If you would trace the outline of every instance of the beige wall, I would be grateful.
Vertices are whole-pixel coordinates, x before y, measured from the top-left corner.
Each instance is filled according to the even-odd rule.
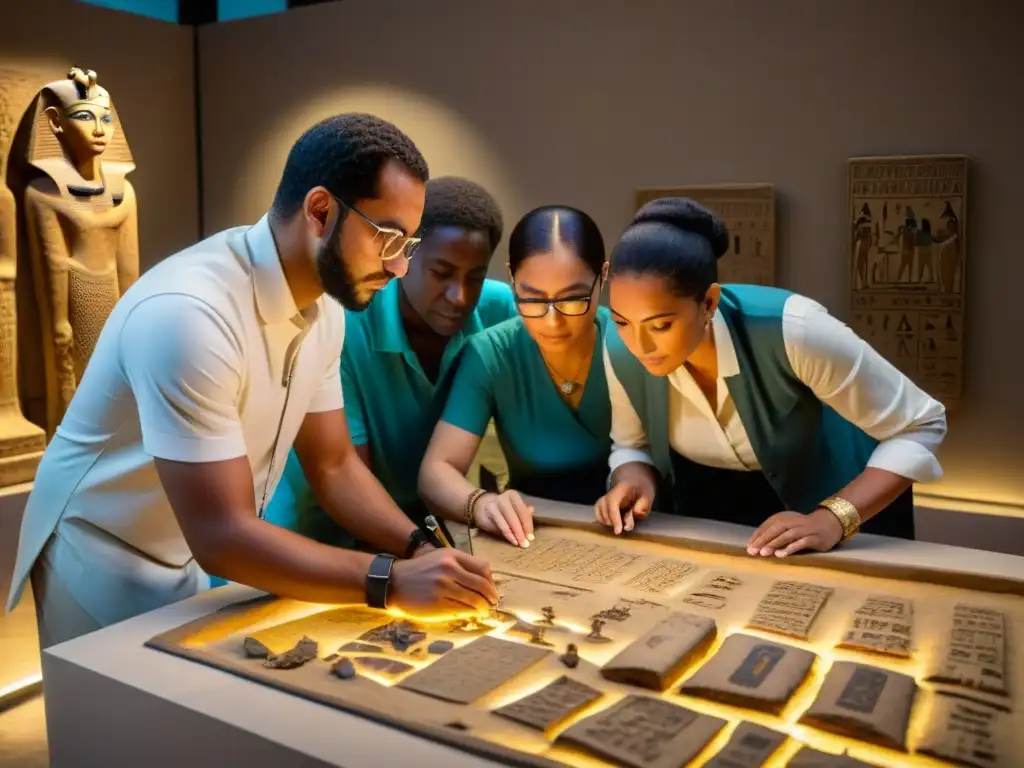
[[[1024,400],[1018,394],[1024,361],[996,337],[1024,328],[1019,224],[1024,208],[1024,111],[1019,80],[1024,61],[1019,35],[1024,13],[1016,0],[804,0],[692,2],[681,0],[507,0],[483,3],[472,0],[376,0],[325,4],[280,15],[201,28],[200,48],[206,218],[209,230],[254,220],[268,207],[289,145],[312,122],[331,111],[372,110],[401,124],[424,149],[434,173],[470,175],[494,189],[511,224],[530,206],[551,202],[573,203],[592,213],[611,242],[628,220],[634,188],[641,186],[740,181],[771,181],[780,195],[781,284],[822,301],[842,318],[849,314],[845,159],[858,154],[966,153],[972,158],[967,400],[952,418],[943,457],[947,477],[929,492],[1024,505]]]
[[[140,257],[144,269],[197,239],[198,223],[192,29],[125,13],[107,10],[70,0],[34,0],[18,2],[4,0],[0,25],[0,69],[16,69],[38,86],[63,77],[71,65],[96,70],[102,85],[111,93],[138,167],[129,177],[138,196]]]

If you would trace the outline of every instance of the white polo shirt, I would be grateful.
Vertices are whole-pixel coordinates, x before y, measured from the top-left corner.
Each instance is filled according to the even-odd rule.
[[[342,408],[339,358],[344,336],[344,310],[327,296],[305,311],[298,312],[282,268],[267,217],[255,225],[228,230],[172,256],[146,272],[119,301],[104,328],[75,395],[40,464],[25,513],[8,610],[17,602],[34,564],[53,535],[58,538],[44,556],[57,577],[91,616],[104,626],[184,598],[208,587],[209,581],[192,556],[158,476],[153,457],[182,462],[214,462],[247,456],[253,472],[255,505],[271,497],[305,414]],[[285,411],[288,373],[295,359]]]

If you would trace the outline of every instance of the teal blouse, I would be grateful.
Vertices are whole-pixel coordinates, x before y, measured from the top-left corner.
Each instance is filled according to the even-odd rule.
[[[509,488],[540,497],[591,505],[606,491],[611,423],[610,405],[602,353],[606,331],[611,322],[608,310],[602,306],[597,311],[598,338],[578,411],[572,411],[557,391],[539,349],[517,316],[474,336],[467,344],[440,420],[482,437],[492,417],[509,469]]]

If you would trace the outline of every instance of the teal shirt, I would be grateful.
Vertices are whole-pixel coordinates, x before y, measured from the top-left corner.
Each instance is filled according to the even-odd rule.
[[[601,350],[610,320],[608,309],[600,307],[597,314],[598,338],[578,411],[570,409],[557,391],[539,349],[517,316],[474,337],[466,348],[441,420],[482,437],[492,417],[509,469],[509,487],[524,493],[557,500],[592,504],[605,492],[610,448],[610,403]]]
[[[387,492],[411,519],[419,523],[427,513],[417,493],[418,468],[442,411],[465,344],[470,337],[517,314],[514,297],[507,283],[485,279],[476,309],[460,333],[449,339],[436,383],[429,380],[408,341],[400,313],[398,279],[382,289],[364,312],[346,312],[345,338],[341,359],[341,374],[346,420],[354,445],[369,444],[372,470]],[[289,455],[281,482],[267,507],[266,520],[320,541],[340,546],[352,546],[354,542],[318,504],[293,450]]]

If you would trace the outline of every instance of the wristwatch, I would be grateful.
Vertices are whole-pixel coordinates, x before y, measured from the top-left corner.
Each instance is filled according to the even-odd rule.
[[[411,558],[420,547],[430,542],[423,530],[417,526],[410,534],[403,556],[406,559]]]
[[[389,594],[390,580],[395,557],[388,554],[379,554],[371,562],[366,579],[366,602],[369,607],[382,609],[386,609]]]

